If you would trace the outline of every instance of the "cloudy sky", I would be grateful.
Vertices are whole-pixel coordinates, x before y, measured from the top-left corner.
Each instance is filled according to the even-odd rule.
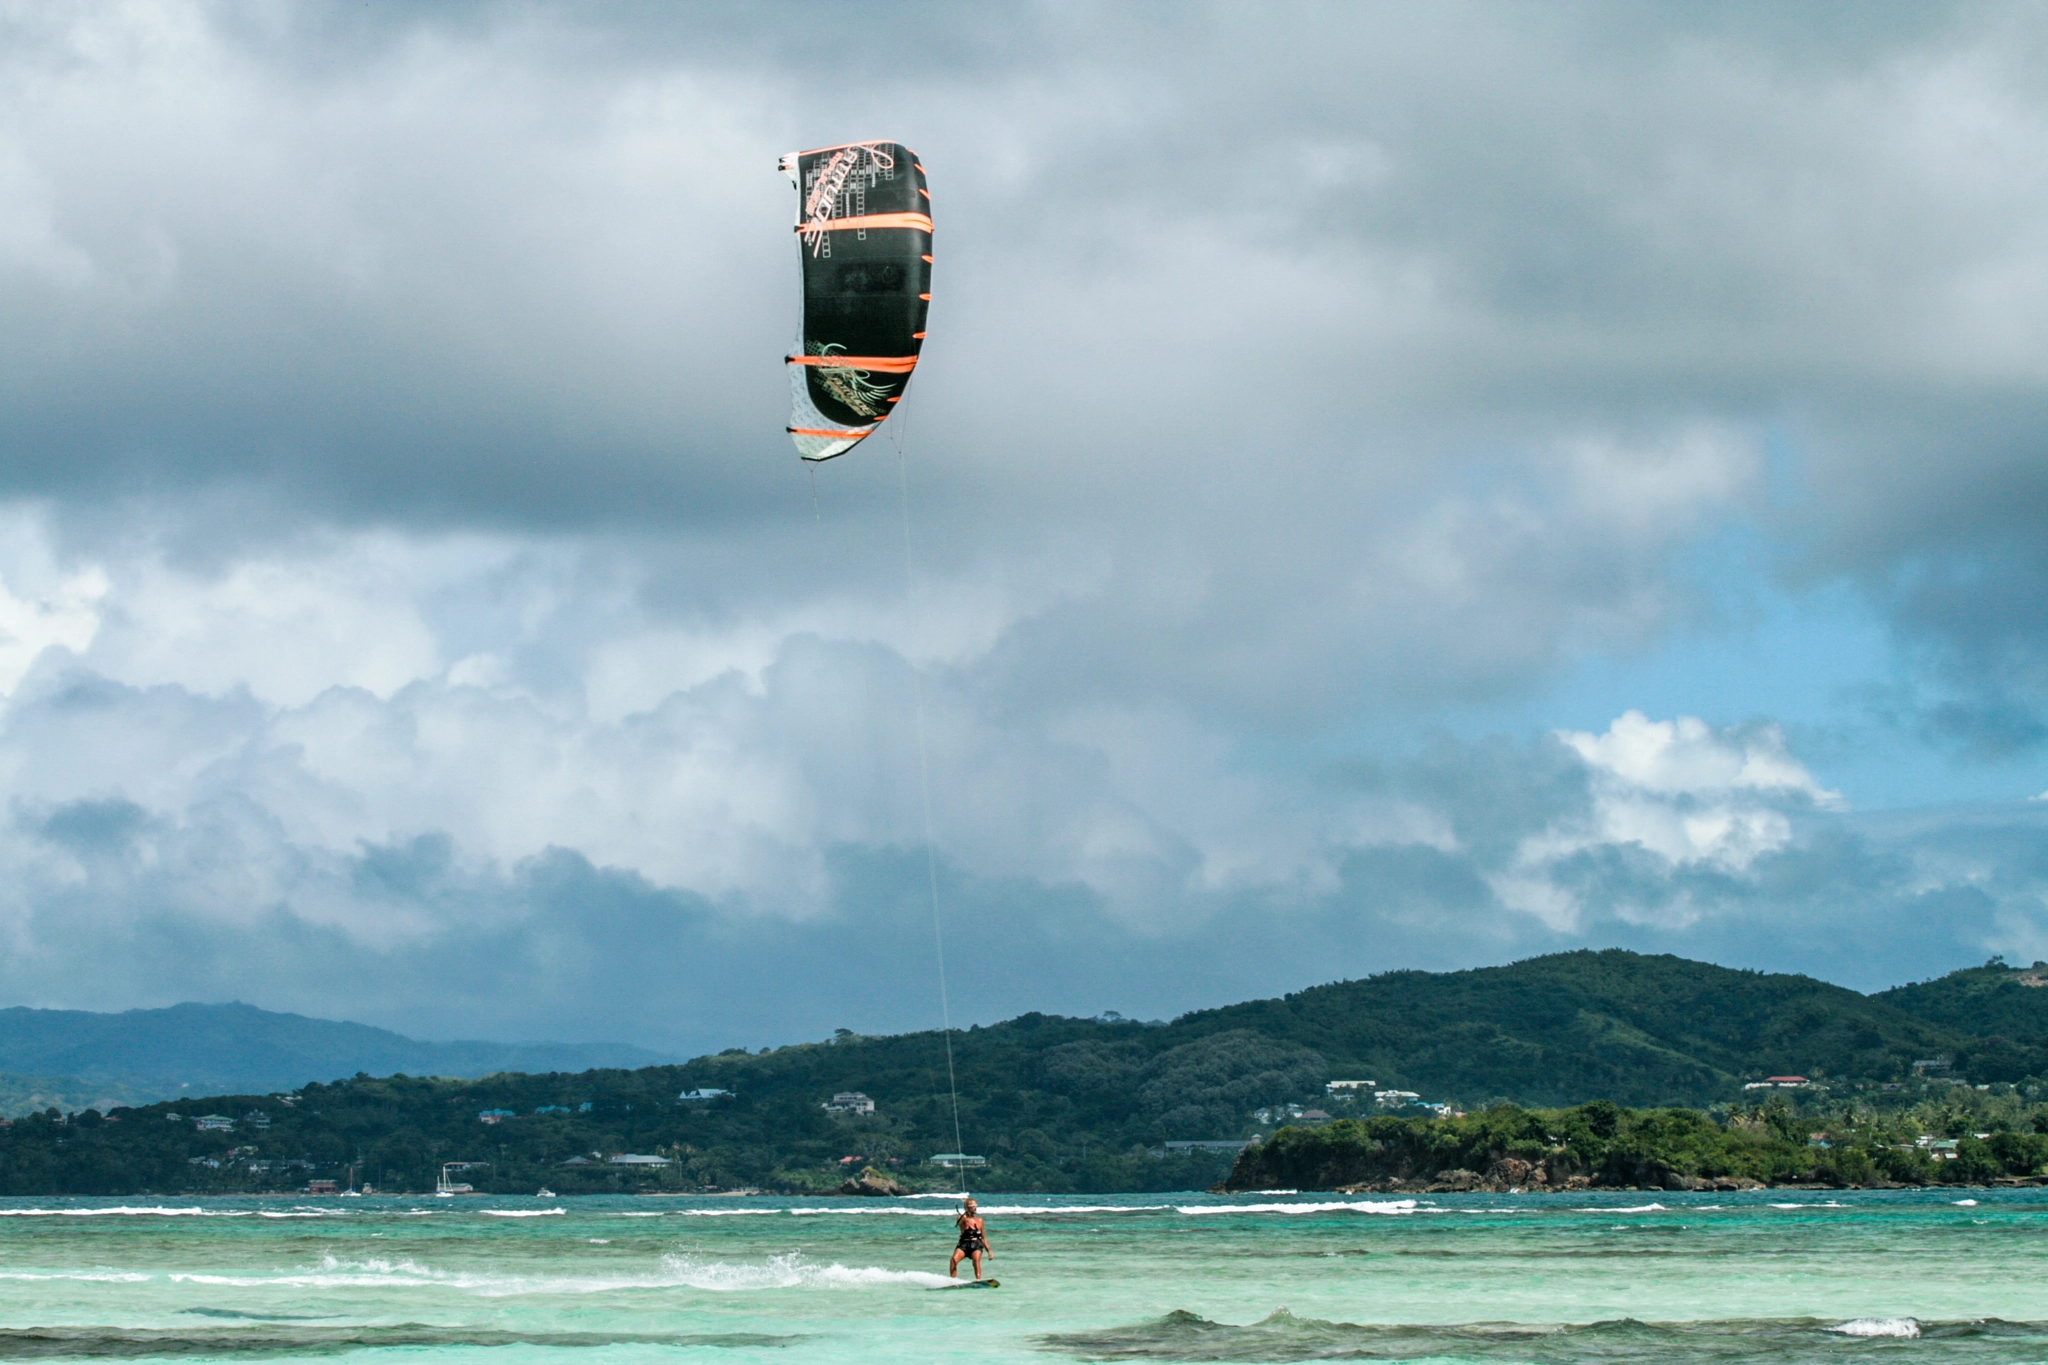
[[[938,1016],[922,767],[956,1023],[1045,1010],[1154,1016],[1391,968],[1477,966],[1570,947],[1625,945],[1876,988],[1986,959],[2048,956],[2048,19],[2039,5],[675,5],[22,3],[0,8],[0,1003],[112,1009],[227,998],[442,1037],[618,1039],[685,1051],[933,1025]],[[782,434],[798,272],[779,153],[857,138],[904,141],[931,173],[938,257],[926,361],[890,435],[812,473]]]

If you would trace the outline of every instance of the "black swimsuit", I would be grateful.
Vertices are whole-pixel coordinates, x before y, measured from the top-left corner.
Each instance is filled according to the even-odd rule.
[[[987,1250],[982,1230],[971,1228],[966,1228],[961,1231],[958,1244],[959,1250],[970,1253]]]

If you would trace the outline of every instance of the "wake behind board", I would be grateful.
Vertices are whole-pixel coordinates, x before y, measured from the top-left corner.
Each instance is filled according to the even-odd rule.
[[[994,1278],[978,1280],[972,1280],[934,1287],[932,1292],[943,1292],[951,1290],[980,1288],[993,1289],[999,1287],[1000,1281]]]

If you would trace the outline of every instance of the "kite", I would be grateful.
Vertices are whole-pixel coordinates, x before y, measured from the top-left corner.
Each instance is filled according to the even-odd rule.
[[[895,142],[854,143],[785,155],[780,166],[801,195],[796,229],[803,279],[803,303],[797,348],[786,358],[792,393],[791,437],[802,459],[823,462],[846,452],[877,429],[903,395],[920,356],[930,296],[932,218],[924,170],[910,150]]]

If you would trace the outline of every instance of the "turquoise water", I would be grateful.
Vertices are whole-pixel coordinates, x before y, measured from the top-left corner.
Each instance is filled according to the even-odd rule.
[[[952,1208],[940,1200],[403,1198],[0,1200],[0,1357],[270,1358],[386,1354],[444,1362],[921,1361],[957,1354],[980,1362],[1096,1360],[1768,1361],[2048,1361],[2048,1191],[2003,1191],[1390,1197],[1286,1196],[985,1196],[999,1290],[944,1290]]]

